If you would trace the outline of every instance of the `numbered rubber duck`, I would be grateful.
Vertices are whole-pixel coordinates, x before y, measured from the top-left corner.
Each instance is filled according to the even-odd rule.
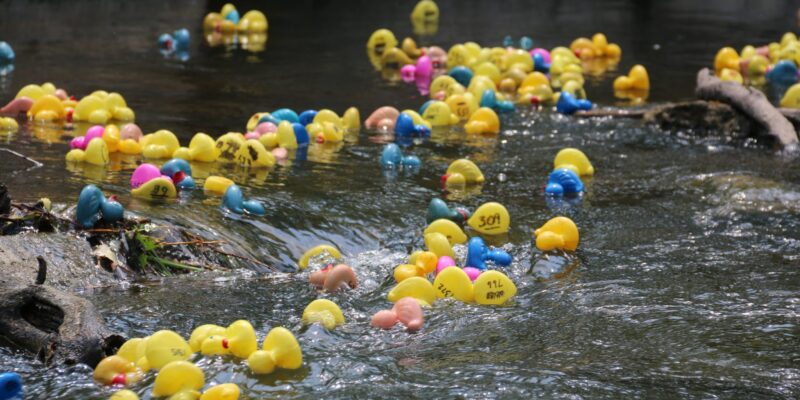
[[[255,330],[249,322],[244,320],[237,320],[226,328],[224,334],[220,335],[212,335],[203,340],[200,347],[200,352],[204,355],[232,355],[238,358],[247,359],[251,354],[257,350],[257,342]]]
[[[504,267],[511,264],[512,258],[510,254],[505,251],[487,247],[481,237],[474,237],[469,240],[467,257],[465,266],[475,268],[481,271],[483,271],[487,269],[486,261],[490,261],[495,265]]]
[[[302,350],[294,335],[288,330],[282,327],[276,327],[271,330],[266,337],[262,345],[262,350],[255,351],[247,358],[247,363],[253,373],[258,374],[271,374],[276,368],[289,369],[299,369],[302,365]]]
[[[371,326],[382,329],[390,329],[398,323],[402,324],[410,331],[417,331],[423,328],[424,322],[424,315],[420,305],[413,297],[405,297],[398,300],[393,306],[391,310],[382,310],[373,315],[371,322]]]
[[[564,148],[559,151],[554,159],[554,169],[566,168],[574,172],[580,176],[592,176],[594,173],[594,168],[586,155],[581,150],[573,148]]]
[[[309,276],[309,282],[318,289],[327,292],[335,292],[340,290],[353,289],[357,288],[357,278],[352,268],[345,264],[338,264],[334,266],[331,264],[318,271],[312,272]]]
[[[579,235],[578,228],[572,220],[566,217],[559,216],[551,219],[535,231],[536,243],[537,248],[542,251],[560,250],[565,251],[576,251],[579,241]]]
[[[481,107],[472,114],[465,126],[465,131],[470,134],[498,134],[500,131],[500,121],[495,111],[487,107]]]
[[[481,234],[488,235],[495,235],[504,234],[508,232],[510,225],[510,215],[508,211],[502,204],[495,202],[488,202],[477,208],[467,222],[470,227]]]
[[[177,195],[177,190],[174,183],[170,177],[162,175],[159,168],[152,164],[144,163],[139,166],[134,172],[131,177],[131,192],[134,197],[150,199],[164,199],[175,198]]]
[[[316,262],[321,260],[326,262],[322,263],[325,265],[331,263],[329,261],[335,262],[342,259],[342,254],[336,247],[328,244],[322,244],[309,249],[301,257],[298,261],[298,265],[300,270],[307,268],[312,260]]]
[[[517,290],[516,286],[508,276],[498,271],[493,270],[482,272],[473,282],[467,272],[455,266],[451,266],[443,270],[436,278],[434,282],[437,298],[453,297],[458,300],[468,303],[474,302],[481,305],[503,305],[516,295]]]
[[[568,115],[571,115],[580,110],[587,111],[592,109],[593,105],[591,101],[584,99],[578,99],[571,93],[562,91],[559,96],[556,105],[556,110],[560,113]]]
[[[423,105],[421,111],[423,119],[430,123],[432,127],[440,127],[456,125],[461,120],[457,115],[453,113],[449,105],[442,101],[429,101]]]
[[[366,45],[368,58],[377,71],[381,69],[381,59],[385,52],[397,46],[398,42],[393,33],[387,29],[379,29],[372,33],[368,40]]]
[[[265,208],[261,202],[254,200],[244,200],[244,196],[240,188],[236,184],[232,184],[226,189],[222,199],[222,207],[237,214],[242,214],[246,212],[257,216],[261,216],[265,214]]]
[[[401,170],[414,173],[419,171],[421,162],[415,155],[411,155],[403,156],[400,148],[395,144],[392,143],[385,145],[380,158],[380,165],[385,170]]]
[[[101,360],[95,368],[93,374],[94,380],[104,385],[118,385],[125,386],[137,382],[142,379],[143,375],[142,370],[138,369],[134,363],[118,355],[112,355]]]
[[[426,221],[429,223],[439,219],[447,219],[458,224],[463,224],[468,220],[471,214],[468,210],[460,207],[455,208],[451,208],[442,200],[434,197],[429,204],[426,217]]]
[[[395,281],[399,283],[406,279],[417,276],[418,277],[425,277],[426,275],[434,272],[438,261],[438,256],[434,253],[429,251],[413,253],[408,264],[402,264],[395,267],[393,274]]]
[[[109,120],[128,121],[133,121],[135,117],[134,112],[128,107],[126,102],[122,95],[114,92],[110,93],[103,91],[96,91],[91,94],[81,99],[75,107],[72,117],[74,121],[86,121],[97,124],[106,124]]]
[[[345,324],[345,319],[341,310],[338,305],[331,301],[326,299],[318,299],[313,301],[304,309],[302,317],[303,323],[306,325],[310,325],[315,323],[319,323],[327,329],[332,330],[336,327]]]
[[[124,209],[122,205],[116,201],[116,197],[112,196],[107,199],[102,193],[100,189],[95,186],[90,184],[85,186],[80,193],[76,209],[76,219],[79,225],[84,228],[92,228],[98,220],[102,219],[108,223],[114,223],[123,219]]]
[[[157,370],[161,370],[165,366],[174,361],[182,361],[187,360],[193,356],[193,352],[185,339],[175,332],[168,330],[162,330],[156,332],[147,338],[145,342],[144,353],[147,367]],[[143,360],[136,363],[143,364]]]
[[[99,166],[104,166],[108,164],[110,160],[108,147],[105,141],[101,138],[94,138],[87,143],[86,150],[76,149],[71,149],[66,155],[66,161],[71,162],[83,162]]]
[[[266,168],[274,166],[276,162],[276,158],[274,154],[266,149],[266,148],[259,140],[249,139],[241,142],[238,149],[234,155],[234,162],[239,165],[250,168]],[[293,136],[293,132],[289,134]]]
[[[584,186],[579,176],[571,170],[566,168],[558,168],[549,175],[545,189],[545,193],[551,196],[573,196],[583,194]]]
[[[410,297],[417,301],[421,307],[430,307],[437,299],[433,285],[428,280],[422,277],[416,276],[415,277],[411,277],[400,282],[388,293],[387,298],[390,302],[396,302],[406,297]]]
[[[230,383],[222,384],[211,387],[205,392],[201,394],[200,391],[205,384],[205,379],[204,374],[201,369],[192,363],[187,361],[175,361],[167,365],[160,371],[156,377],[152,391],[152,397],[164,397],[169,396],[170,399],[227,400],[235,400],[239,398],[240,394],[240,390],[237,385]]]
[[[166,176],[170,178],[179,190],[189,190],[194,189],[196,185],[192,176],[192,170],[190,164],[185,160],[178,158],[174,158],[162,165],[160,172],[162,176]]]
[[[485,179],[479,167],[473,162],[467,159],[459,159],[450,164],[445,174],[440,178],[445,187],[458,187],[473,184],[482,184]]]

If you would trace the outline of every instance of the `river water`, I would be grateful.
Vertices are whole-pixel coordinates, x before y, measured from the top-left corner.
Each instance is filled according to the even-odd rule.
[[[733,143],[720,134],[706,137],[666,133],[632,120],[578,119],[524,109],[502,119],[503,133],[493,138],[469,138],[458,131],[435,131],[431,140],[406,149],[423,160],[418,176],[386,177],[377,166],[383,135],[365,129],[336,146],[311,145],[307,160],[258,172],[227,167],[194,165],[197,174],[218,173],[235,178],[247,195],[266,204],[266,217],[232,217],[220,211],[217,200],[195,192],[171,204],[156,205],[131,199],[127,184],[137,159],[114,158],[111,168],[67,167],[64,160],[71,132],[24,125],[17,134],[0,139],[0,144],[45,163],[38,169],[0,152],[0,178],[18,201],[50,197],[58,210],[73,204],[82,185],[96,183],[138,215],[206,231],[207,235],[230,241],[286,273],[267,274],[251,271],[205,273],[80,292],[95,303],[113,329],[133,338],[168,328],[187,336],[200,323],[226,325],[240,318],[251,320],[262,338],[271,326],[285,326],[297,334],[305,355],[302,369],[256,378],[241,361],[196,357],[210,383],[236,382],[246,398],[796,398],[800,395],[800,178],[796,154],[780,154],[755,142]],[[371,31],[384,26],[400,37],[412,34],[408,16],[414,2],[391,1],[239,3],[240,13],[259,6],[269,17],[269,36],[263,52],[209,46],[201,40],[201,16],[222,6],[218,1],[42,2],[0,1],[0,40],[10,41],[17,54],[16,71],[0,79],[0,102],[7,101],[26,83],[50,81],[80,96],[98,88],[122,92],[145,132],[170,128],[185,142],[198,130],[215,135],[242,130],[251,113],[285,107],[297,109],[359,107],[363,118],[380,105],[417,108],[423,101],[410,85],[385,83],[367,61],[364,45]],[[506,34],[532,36],[537,46],[552,47],[601,31],[624,49],[620,72],[639,62],[650,70],[652,103],[692,98],[696,70],[711,63],[718,47],[768,43],[797,28],[795,4],[788,2],[725,1],[493,2],[477,3],[439,1],[442,15],[437,35],[418,40],[444,46],[471,39],[485,45],[498,45]],[[512,216],[511,230],[502,247],[515,257],[507,272],[520,289],[512,304],[495,308],[442,301],[427,313],[422,332],[378,331],[368,326],[371,314],[386,307],[392,268],[421,247],[427,202],[442,194],[438,179],[452,159],[468,156],[479,164],[488,180],[476,194],[448,197],[449,202],[473,209],[487,201],[503,202]],[[112,392],[95,384],[87,366],[44,369],[27,355],[1,349],[0,371],[16,370],[25,377],[26,399],[102,399]],[[336,243],[359,276],[361,286],[348,294],[321,295],[308,286],[306,274],[290,272],[305,249],[323,242]],[[587,152],[597,171],[581,204],[547,206],[541,191],[556,151],[571,145]],[[563,278],[540,280],[530,270],[546,257],[532,245],[532,231],[556,214],[570,216],[581,229],[581,244]],[[310,300],[329,297],[341,306],[349,323],[333,332],[302,327],[300,315]],[[192,32],[189,61],[164,58],[155,47],[157,35],[184,27]],[[604,106],[619,105],[610,92],[615,71],[588,80],[588,97]],[[153,377],[132,388],[146,399]]]

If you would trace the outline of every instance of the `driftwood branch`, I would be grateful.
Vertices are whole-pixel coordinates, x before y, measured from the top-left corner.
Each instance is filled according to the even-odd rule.
[[[781,112],[770,103],[764,94],[756,89],[731,82],[725,82],[714,76],[709,69],[705,68],[698,72],[696,94],[701,100],[715,100],[729,104],[762,126],[768,135],[775,137],[782,146],[792,146],[798,144],[798,137],[793,125]]]

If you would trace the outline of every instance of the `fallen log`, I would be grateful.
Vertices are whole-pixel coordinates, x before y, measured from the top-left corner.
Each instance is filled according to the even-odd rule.
[[[756,122],[763,127],[766,134],[774,137],[782,147],[796,146],[798,142],[798,136],[792,123],[776,108],[772,105],[761,91],[732,82],[725,82],[714,76],[709,69],[705,68],[699,71],[697,78],[697,86],[695,92],[699,99],[720,101],[730,105]]]
[[[111,332],[106,326],[102,317],[89,301],[45,284],[48,264],[40,256],[36,276],[30,277],[30,284],[26,284],[18,279],[7,275],[0,276],[0,341],[7,345],[25,350],[33,354],[46,365],[83,363],[93,367],[104,357],[113,354],[124,342],[124,338]]]

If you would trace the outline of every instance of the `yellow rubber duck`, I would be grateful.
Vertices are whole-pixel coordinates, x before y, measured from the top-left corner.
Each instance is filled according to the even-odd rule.
[[[468,121],[478,109],[479,105],[475,97],[469,92],[464,92],[463,86],[458,85],[450,87],[458,89],[454,93],[447,96],[445,102],[450,108],[453,114],[455,114],[459,119],[459,121]],[[459,90],[462,93],[457,93]]]
[[[111,400],[139,400],[139,399],[138,395],[134,392],[129,390],[120,390],[116,392],[108,399]]]
[[[360,129],[361,123],[360,118],[360,114],[359,110],[355,107],[349,107],[344,113],[341,119],[342,124],[344,129],[349,130],[356,130]]]
[[[0,135],[3,135],[16,132],[19,127],[17,122],[14,118],[10,117],[0,117]]]
[[[105,124],[112,119],[122,121],[133,121],[135,118],[135,114],[127,105],[123,97],[118,93],[108,93],[104,91],[96,91],[91,94],[81,99],[74,108],[73,121],[86,121],[96,124]]]
[[[37,122],[44,122],[59,121],[65,119],[66,115],[66,109],[60,99],[51,94],[45,94],[34,101],[31,107],[28,111],[28,117]]]
[[[324,253],[337,260],[341,260],[342,256],[340,252],[336,247],[331,245],[323,244],[314,247],[306,251],[301,257],[298,261],[299,269],[302,270],[308,267],[310,259],[321,255]]]
[[[500,131],[500,121],[495,111],[487,107],[482,107],[475,111],[465,125],[465,131],[470,134],[498,134]]]
[[[514,283],[507,275],[495,270],[485,271],[480,274],[473,284],[466,272],[461,268],[454,266],[443,269],[436,277],[433,286],[436,290],[437,298],[451,297],[466,303],[475,303],[483,305],[502,305],[516,295],[517,289]]]
[[[554,169],[566,168],[574,172],[580,176],[592,176],[594,173],[594,168],[586,155],[580,150],[573,148],[564,148],[559,151],[556,156],[553,163],[554,165]]]
[[[253,139],[247,139],[237,152],[235,156],[236,162],[240,165],[247,167],[257,168],[264,167],[272,167],[276,162],[274,155],[269,151],[267,151],[263,144],[259,140]]]
[[[190,336],[189,343],[190,348],[194,352],[199,352],[201,349],[201,347],[204,340],[211,336],[224,336],[226,331],[224,327],[212,324],[206,324],[199,326],[193,330]]]
[[[219,156],[219,151],[216,147],[215,140],[205,133],[199,132],[193,136],[188,147],[179,147],[172,155],[173,158],[180,158],[189,161],[211,162],[215,162]]]
[[[96,366],[93,375],[95,380],[105,385],[125,385],[139,381],[143,375],[142,371],[136,367],[134,363],[118,355],[113,355],[105,358]]]
[[[341,310],[337,304],[327,299],[318,299],[313,301],[304,309],[302,317],[303,323],[307,325],[315,323],[319,323],[329,330],[333,330],[336,327],[345,323],[345,319]]]
[[[467,159],[459,159],[451,163],[442,179],[446,187],[457,186],[463,186],[469,184],[482,184],[485,179],[479,167],[473,162]]]
[[[436,254],[430,251],[426,251],[424,252],[415,252],[411,257],[408,264],[403,264],[399,265],[394,269],[393,276],[398,283],[406,279],[417,276],[420,277],[424,277],[428,274],[432,273],[436,268],[438,257]]]
[[[257,350],[257,342],[255,330],[249,322],[244,320],[239,320],[226,327],[224,335],[214,335],[210,336],[203,341],[201,345],[201,353],[205,355],[226,355],[230,354],[239,358],[246,359]]]
[[[203,188],[205,192],[215,194],[220,196],[224,195],[225,192],[229,186],[234,184],[234,182],[227,178],[219,176],[210,176],[205,179]]]
[[[742,84],[744,83],[744,79],[739,70],[735,70],[726,68],[724,68],[720,71],[719,76],[720,80],[724,81],[728,81],[737,83]]]
[[[430,92],[430,98],[437,100],[444,100],[455,94],[463,94],[467,90],[452,77],[448,75],[441,75],[432,80],[429,88]]]
[[[418,35],[433,35],[438,31],[439,17],[439,9],[436,3],[432,0],[422,0],[417,3],[410,15],[414,33]]]
[[[243,15],[236,26],[237,32],[256,33],[262,33],[268,31],[268,21],[266,16],[259,10],[250,10]]]
[[[366,45],[368,58],[377,71],[381,69],[381,58],[385,52],[397,46],[398,42],[393,33],[387,29],[379,29],[372,33],[368,40]]]
[[[85,150],[73,149],[68,152],[66,156],[66,161],[71,162],[85,162],[94,165],[103,166],[109,163],[109,151],[106,142],[101,138],[95,138],[90,141]]]
[[[236,132],[229,132],[216,139],[215,146],[218,150],[218,162],[236,162],[236,155],[240,148],[244,146],[245,142],[244,135]]]
[[[436,232],[424,234],[424,239],[426,247],[429,251],[434,253],[437,257],[448,256],[454,259],[455,255],[454,252],[447,237],[444,234]]]
[[[290,369],[299,369],[302,365],[302,352],[299,344],[293,334],[288,330],[282,327],[276,327],[269,332],[262,345],[262,350],[255,351],[248,357],[247,361],[248,365],[253,372],[257,374],[268,374],[273,372],[275,368]]]
[[[559,216],[551,219],[535,231],[536,243],[537,248],[543,251],[548,251],[556,249],[568,251],[576,251],[579,241],[579,232],[577,227],[571,219]]]
[[[165,397],[170,396],[170,399],[178,399],[182,400],[197,399],[201,396],[200,389],[205,385],[204,375],[203,371],[198,367],[192,363],[187,361],[173,361],[162,368],[156,377],[152,391],[153,397]]]
[[[738,70],[740,61],[739,56],[735,49],[731,47],[722,47],[717,53],[715,57],[714,64],[715,72],[720,73],[723,68],[726,68]]]
[[[159,370],[166,365],[174,361],[181,361],[189,359],[194,354],[186,341],[178,334],[169,330],[161,330],[148,337],[145,348],[145,356],[150,368]]]
[[[452,245],[466,243],[467,237],[461,228],[454,222],[448,219],[437,219],[429,224],[423,232],[425,234],[437,232],[445,235],[450,243]]]
[[[144,136],[140,140],[140,144],[142,147],[142,153],[145,158],[160,159],[171,158],[174,153],[180,146],[179,142],[175,134],[168,130],[163,129]]]
[[[221,384],[211,387],[200,396],[200,400],[238,400],[240,396],[241,391],[237,385],[232,383],[224,383],[226,384]]]
[[[388,294],[387,299],[391,302],[395,302],[405,297],[413,297],[422,307],[430,307],[436,300],[436,293],[432,284],[427,279],[417,276],[415,277],[411,277],[400,282]]]
[[[432,101],[427,107],[423,113],[422,118],[426,120],[432,127],[438,127],[455,125],[460,121],[459,117],[453,113],[450,107],[444,101]]]
[[[135,364],[137,368],[141,369],[142,371],[146,371],[150,369],[150,366],[145,353],[148,338],[133,338],[126,341],[118,350],[116,355],[122,357]]]
[[[506,208],[501,204],[496,202],[489,202],[480,206],[467,221],[468,225],[477,232],[488,235],[495,235],[507,233],[510,225],[510,215]]]
[[[647,71],[644,66],[637,64],[632,67],[627,76],[622,76],[618,77],[614,80],[613,87],[615,91],[642,90],[649,90],[650,86],[649,77]]]

